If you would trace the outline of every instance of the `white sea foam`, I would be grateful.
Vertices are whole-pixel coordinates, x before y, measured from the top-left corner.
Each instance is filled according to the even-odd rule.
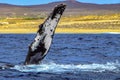
[[[29,65],[25,66],[21,65],[17,65],[13,68],[11,69],[15,69],[18,70],[22,72],[46,72],[55,73],[53,72],[57,73],[58,71],[58,73],[65,72],[75,72],[84,71],[99,72],[110,71],[115,72],[117,72],[115,73],[120,72],[120,66],[119,62],[109,62],[105,64],[95,64],[97,63],[89,64],[77,64],[79,65],[71,64],[58,64],[51,62],[53,63],[43,64],[45,63],[38,65]]]
[[[120,32],[105,32],[108,34],[120,34]]]

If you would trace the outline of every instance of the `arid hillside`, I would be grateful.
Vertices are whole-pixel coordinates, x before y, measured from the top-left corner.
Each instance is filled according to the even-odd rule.
[[[1,2],[0,7],[0,17],[15,17],[22,16],[20,17],[29,16],[34,17],[45,16],[51,11],[54,6],[58,4],[63,3],[67,5],[67,8],[64,16],[84,15],[89,15],[93,14],[98,15],[107,14],[120,13],[120,4],[105,4],[101,5],[99,4],[83,3],[79,2],[75,0],[65,0],[67,1],[54,2],[46,4],[38,5],[22,6],[14,5],[6,4],[2,4]]]
[[[61,33],[98,33],[115,32],[120,32],[120,4],[106,4],[100,5],[100,4],[82,3],[75,0],[65,0],[67,1],[55,2],[54,2],[46,4],[38,5],[22,6],[6,4],[0,4],[0,33],[33,33],[37,31],[39,25],[44,22],[45,18],[47,18],[48,14],[51,12],[55,5],[63,3],[67,5],[67,8],[60,21],[57,28],[56,32]]]

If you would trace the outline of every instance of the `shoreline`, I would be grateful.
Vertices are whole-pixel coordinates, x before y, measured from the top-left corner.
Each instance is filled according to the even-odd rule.
[[[70,28],[71,29],[65,28],[57,28],[55,32],[55,33],[60,34],[65,34],[63,33],[68,34],[101,34],[105,33],[114,34],[120,34],[120,30],[118,29],[84,29]],[[0,29],[0,34],[33,34],[37,32],[37,28],[35,29]]]

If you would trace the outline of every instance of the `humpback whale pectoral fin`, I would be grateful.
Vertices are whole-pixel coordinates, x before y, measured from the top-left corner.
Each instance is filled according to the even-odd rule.
[[[56,15],[57,14],[58,14],[62,15],[66,7],[66,5],[64,4],[59,4],[61,5],[57,5],[54,9],[52,15],[51,13],[51,18],[54,19]]]
[[[25,65],[30,64],[37,64],[45,57],[49,50],[52,40],[55,30],[56,27],[61,17],[61,16],[63,13],[66,7],[67,6],[63,4],[59,4],[61,5],[56,6],[53,11],[50,15],[44,22],[44,23],[39,26],[39,29],[36,36],[34,40],[29,47],[29,49],[28,53],[26,57],[26,59],[24,63]]]

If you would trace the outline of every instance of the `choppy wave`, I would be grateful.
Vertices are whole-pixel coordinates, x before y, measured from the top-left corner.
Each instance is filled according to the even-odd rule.
[[[69,72],[75,72],[84,71],[99,72],[109,71],[118,73],[119,71],[120,73],[120,63],[118,62],[109,62],[105,64],[95,64],[97,63],[89,64],[77,64],[79,65],[71,64],[57,64],[53,62],[45,64],[43,63],[39,65],[29,65],[25,66],[21,65],[17,65],[13,68],[11,69],[15,69],[22,72],[47,72],[54,73]]]

